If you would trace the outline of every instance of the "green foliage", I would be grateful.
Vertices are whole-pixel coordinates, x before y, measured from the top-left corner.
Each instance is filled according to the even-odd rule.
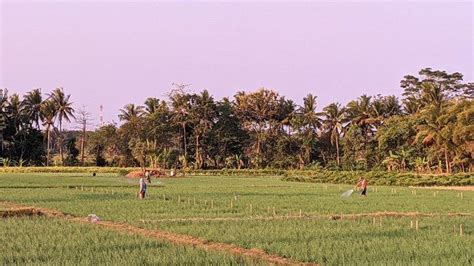
[[[273,90],[262,88],[252,92],[245,91],[239,92],[232,98],[217,100],[206,90],[196,93],[186,92],[186,84],[173,84],[173,88],[166,99],[147,98],[142,105],[133,103],[127,104],[120,110],[119,117],[121,124],[104,124],[96,130],[87,132],[87,121],[81,121],[83,132],[62,131],[62,123],[75,117],[70,97],[62,88],[55,89],[45,100],[38,88],[24,94],[23,99],[17,94],[8,95],[7,89],[0,92],[0,140],[2,151],[0,156],[28,165],[51,165],[53,159],[56,165],[68,165],[77,164],[75,152],[69,140],[80,136],[84,140],[86,153],[80,164],[101,166],[182,168],[188,170],[235,168],[254,168],[306,169],[316,163],[326,170],[416,171],[420,173],[448,173],[472,172],[474,168],[474,130],[473,83],[464,83],[462,74],[435,70],[426,68],[419,71],[418,76],[406,75],[399,84],[404,91],[401,100],[394,96],[363,95],[343,106],[333,102],[318,112],[317,95],[309,94],[302,99],[301,106]],[[45,131],[38,130],[40,121]]]

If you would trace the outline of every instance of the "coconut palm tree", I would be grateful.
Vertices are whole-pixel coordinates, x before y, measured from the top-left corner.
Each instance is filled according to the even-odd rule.
[[[46,164],[48,167],[50,159],[51,143],[51,132],[53,128],[54,130],[55,119],[57,115],[57,111],[58,109],[56,106],[55,102],[54,102],[50,99],[45,101],[41,104],[40,113],[40,118],[42,122],[43,126],[45,126],[45,128],[47,136],[47,153]]]
[[[193,104],[191,108],[191,116],[192,122],[194,126],[195,148],[195,154],[196,168],[201,169],[205,161],[207,154],[207,150],[205,144],[206,138],[211,130],[215,119],[217,114],[216,105],[213,98],[206,89],[200,94],[194,96]]]
[[[302,139],[302,154],[300,154],[300,167],[303,167],[304,164],[309,163],[313,144],[319,129],[322,125],[322,119],[323,113],[316,111],[317,105],[317,96],[311,95],[313,94],[309,94],[303,98],[303,104],[298,110],[296,121],[300,131]]]
[[[126,104],[121,110],[120,108],[120,113],[118,116],[120,121],[130,122],[135,121],[139,118],[143,116],[144,112],[143,110],[143,106],[137,106],[134,104]]]
[[[41,110],[42,98],[41,89],[34,89],[26,94],[24,97],[22,107],[23,107],[22,112],[26,114],[33,123],[36,124],[37,129],[39,129],[40,123],[40,114]]]
[[[177,92],[170,96],[171,100],[171,104],[173,109],[173,114],[172,112],[171,120],[173,124],[178,125],[182,128],[183,136],[183,147],[184,155],[183,166],[186,167],[187,161],[187,134],[186,129],[188,125],[192,122],[192,117],[190,116],[191,102],[190,95],[182,92]]]
[[[12,94],[9,98],[6,109],[13,124],[15,128],[16,132],[18,132],[22,126],[22,114],[21,112],[22,108],[22,104],[20,98],[18,94]]]
[[[149,98],[147,98],[144,104],[145,104],[145,110],[144,110],[147,115],[150,115],[156,112],[156,111],[159,107],[160,103],[159,99],[151,97]]]
[[[331,140],[331,144],[336,146],[336,160],[338,165],[340,165],[340,155],[339,146],[340,136],[343,130],[344,126],[348,121],[346,114],[346,109],[338,103],[332,103],[323,109],[325,115],[324,124],[326,129],[330,132]]]
[[[54,90],[50,95],[51,100],[54,102],[57,109],[56,115],[58,119],[59,129],[59,141],[58,139],[59,146],[59,150],[61,158],[61,163],[65,162],[64,161],[63,146],[63,138],[62,125],[64,120],[70,122],[70,118],[75,118],[74,114],[74,110],[72,106],[73,102],[70,102],[70,95],[65,94],[63,89],[61,87]]]

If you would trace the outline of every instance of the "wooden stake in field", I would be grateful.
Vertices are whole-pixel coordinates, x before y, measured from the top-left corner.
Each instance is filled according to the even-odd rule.
[[[382,216],[380,216],[379,219],[379,226],[382,227]]]
[[[463,198],[463,193],[461,191],[460,196],[462,200]]]
[[[214,203],[213,205],[213,200],[211,200],[211,208],[212,210]]]
[[[163,196],[163,200],[166,201],[166,197],[164,193]]]
[[[464,225],[460,224],[459,229],[460,236],[463,236],[463,226]]]
[[[196,198],[194,196],[193,200],[193,204],[195,207],[196,203]]]
[[[373,226],[376,226],[376,219],[377,218],[373,217]]]
[[[250,213],[251,215],[252,213],[252,204],[249,205]]]
[[[419,226],[419,222],[417,219],[415,222],[415,228],[418,232]]]
[[[302,217],[302,210],[300,208],[299,213],[299,217]]]
[[[233,200],[231,200],[230,203],[230,209],[234,208],[233,207]]]
[[[178,205],[179,204],[181,200],[179,195],[177,201],[178,201]]]
[[[275,206],[274,208],[273,206],[273,215],[276,216]]]
[[[410,223],[410,228],[413,229],[413,220],[411,220]]]

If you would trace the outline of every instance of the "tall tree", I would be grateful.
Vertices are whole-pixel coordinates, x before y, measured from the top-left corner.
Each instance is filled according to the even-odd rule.
[[[90,119],[91,121],[90,114],[90,113],[86,111],[85,107],[83,105],[82,109],[77,110],[76,123],[80,125],[81,132],[80,147],[81,165],[84,166],[85,164],[85,149],[87,134],[87,127],[89,124]]]
[[[51,100],[55,103],[56,111],[56,115],[58,119],[59,129],[59,135],[58,142],[60,155],[61,159],[61,163],[64,163],[64,158],[63,149],[64,141],[63,130],[62,126],[64,121],[70,122],[70,118],[75,118],[74,114],[74,110],[72,106],[73,103],[70,100],[70,95],[65,95],[63,88],[58,88],[53,91],[50,95]]]
[[[316,111],[317,105],[317,96],[311,95],[313,94],[309,94],[303,98],[303,105],[299,108],[295,118],[294,124],[297,125],[301,139],[301,150],[302,152],[299,156],[299,163],[301,168],[306,164],[310,162],[312,150],[317,137],[318,131],[322,125],[322,119],[323,113]]]
[[[47,100],[42,103],[41,107],[40,118],[43,124],[43,126],[45,126],[47,142],[47,149],[46,166],[50,166],[51,152],[51,132],[54,128],[55,123],[55,119],[57,115],[57,110],[58,110],[55,103],[51,100]]]
[[[43,100],[42,97],[41,89],[35,89],[29,92],[27,92],[25,96],[24,94],[23,105],[22,103],[23,108],[22,112],[26,114],[33,122],[38,130],[40,126],[40,121],[41,105]]]
[[[192,99],[191,95],[184,91],[185,85],[178,85],[169,95],[171,101],[172,111],[173,113],[171,119],[172,123],[178,125],[182,130],[182,149],[184,153],[183,156],[184,169],[185,167],[186,169],[188,160],[187,129],[190,125],[192,121],[192,117],[190,116],[191,104]]]
[[[336,160],[338,165],[340,165],[340,154],[339,147],[340,137],[342,133],[344,126],[348,121],[346,114],[346,109],[338,103],[332,103],[323,109],[325,114],[324,125],[325,129],[329,131],[330,133],[331,144],[336,146]]]
[[[272,125],[274,122],[279,110],[279,94],[274,91],[263,88],[251,93],[240,92],[235,95],[235,107],[237,115],[238,115],[243,123],[244,128],[248,130],[253,139],[253,147],[251,155],[252,164],[256,167],[262,166],[267,158],[264,148],[265,141],[267,140],[272,129]]]
[[[201,169],[205,163],[208,154],[207,143],[209,139],[209,135],[216,119],[216,105],[213,98],[206,89],[201,94],[193,96],[193,103],[191,109],[191,117],[193,125],[193,133],[195,140],[195,168]]]

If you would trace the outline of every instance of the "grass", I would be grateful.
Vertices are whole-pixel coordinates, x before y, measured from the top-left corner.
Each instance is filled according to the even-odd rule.
[[[388,265],[402,264],[457,265],[469,265],[473,263],[473,252],[474,240],[472,236],[473,220],[464,218],[449,219],[437,218],[419,218],[420,230],[410,229],[410,222],[414,218],[382,218],[382,227],[380,227],[378,218],[375,227],[372,223],[372,218],[353,221],[308,220],[249,221],[231,222],[222,221],[212,222],[184,222],[152,223],[146,224],[146,228],[153,229],[158,228],[175,232],[197,236],[219,242],[232,243],[246,247],[258,247],[268,252],[294,258],[299,261],[310,262],[319,262],[332,265],[352,264],[365,265],[382,263]],[[453,233],[453,226],[457,227],[462,223],[470,231],[464,233],[470,235],[462,237]]]
[[[274,217],[273,208],[276,216],[299,215],[300,210],[304,216],[363,213],[385,211],[438,213],[443,214],[458,212],[474,214],[474,192],[464,191],[462,199],[458,191],[440,191],[434,194],[432,190],[417,189],[415,196],[411,188],[382,186],[370,187],[367,199],[357,195],[343,200],[339,194],[353,186],[291,182],[286,182],[277,177],[219,176],[203,176],[188,178],[160,179],[160,184],[154,180],[149,189],[150,197],[143,201],[137,200],[138,181],[104,174],[94,178],[87,174],[36,174],[0,174],[0,201],[8,201],[54,209],[81,217],[93,213],[106,220],[131,223],[136,226],[182,233],[220,242],[230,243],[249,248],[259,247],[272,254],[289,257],[301,261],[328,264],[447,264],[464,265],[473,263],[473,253],[470,249],[474,244],[474,223],[472,217],[448,217],[444,216],[428,218],[383,218],[383,227],[372,226],[373,218],[362,218],[355,221],[319,219],[251,220],[257,217]],[[236,221],[170,221],[169,219],[196,217],[206,218],[228,217],[248,219]],[[410,221],[420,219],[420,230],[409,229]],[[453,227],[458,228],[461,223],[464,227],[464,236],[459,236],[458,230],[453,234]],[[222,263],[227,264],[224,257]]]
[[[118,233],[98,228],[92,226],[73,223],[57,219],[35,218],[11,218],[2,220],[0,228],[0,240],[2,247],[0,254],[0,264],[5,265],[15,264],[82,265],[158,265],[222,264],[236,265],[250,262],[221,253],[211,252],[206,252],[191,247],[175,246],[168,243],[153,240],[139,236]]]

